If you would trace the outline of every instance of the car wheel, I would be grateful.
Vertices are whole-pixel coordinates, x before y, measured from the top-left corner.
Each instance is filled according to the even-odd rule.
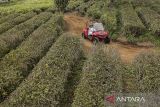
[[[110,42],[110,38],[108,37],[106,37],[104,41],[105,44],[109,44]]]
[[[84,38],[85,40],[85,36],[83,32],[82,34],[82,38]]]
[[[97,45],[95,44],[99,43],[99,40],[96,36],[93,41],[93,44]]]

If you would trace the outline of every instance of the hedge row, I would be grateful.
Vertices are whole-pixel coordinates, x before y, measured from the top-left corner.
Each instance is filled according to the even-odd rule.
[[[59,25],[56,23],[61,22],[62,22],[62,16],[57,16],[55,15],[45,24],[40,27],[29,36],[17,49],[12,51],[3,58],[0,63],[0,99],[2,100],[19,85],[24,78],[28,75],[30,71],[35,65],[45,54],[48,49],[56,39],[58,36],[60,29]]]
[[[157,54],[159,53],[153,53],[149,52],[145,53],[144,52],[142,53],[136,57],[134,61],[133,60],[133,65],[135,69],[134,68],[134,73],[137,80],[136,84],[137,84],[139,92],[146,93],[159,93],[160,91],[160,55]]]
[[[15,26],[16,25],[17,25],[31,18],[37,14],[33,12],[29,12],[25,14],[19,16],[4,23],[0,25],[0,34]]]
[[[83,0],[70,0],[69,3],[69,5],[67,7],[68,10],[75,10],[76,8],[76,7],[80,6],[81,3],[83,3]]]
[[[119,5],[128,4],[130,4],[132,0],[119,0]]]
[[[15,18],[21,14],[15,13],[8,15],[4,17],[0,18],[0,24],[1,24],[9,20],[11,20]]]
[[[155,4],[151,6],[151,9],[155,11],[159,14],[160,14],[160,8],[159,4]]]
[[[159,107],[159,102],[158,96],[160,92],[160,55],[157,54],[159,53],[147,52],[142,52],[136,57],[132,63],[132,65],[128,67],[125,71],[124,73],[123,71],[124,91],[126,93],[135,93],[135,96],[137,92],[139,97],[140,93],[144,93],[142,94],[147,100],[148,101],[143,104],[144,107]],[[129,107],[139,107],[139,103],[127,103],[122,106]]]
[[[50,7],[44,11],[49,12],[55,13],[56,11],[56,7]]]
[[[155,2],[155,0],[132,0],[132,5],[135,7],[147,6],[145,7],[153,5]]]
[[[11,107],[60,107],[61,98],[63,97],[65,84],[66,84],[67,78],[70,75],[72,66],[74,66],[75,62],[79,59],[81,55],[80,54],[81,52],[80,43],[79,39],[75,37],[71,37],[67,34],[60,37],[56,42],[50,49],[50,50],[44,58],[40,61],[26,80],[18,87],[16,91],[14,91],[8,99],[1,105]]]
[[[114,8],[109,8],[105,7],[104,10],[104,12],[102,16],[101,15],[101,20],[104,24],[106,29],[111,33],[115,31],[117,28],[117,10]]]
[[[121,16],[121,20],[123,28],[124,33],[129,34],[140,35],[144,33],[146,28],[145,27],[138,16],[136,12],[132,7],[131,5],[122,5],[120,8]]]
[[[87,9],[94,4],[94,1],[90,1],[86,2],[81,3],[81,5],[76,8],[77,11],[83,15],[86,15]]]
[[[101,15],[103,14],[101,9],[104,7],[105,2],[101,1],[97,1],[99,2],[96,2],[88,8],[87,12],[88,16],[90,16],[94,19],[100,19]]]
[[[150,30],[155,34],[159,36],[160,36],[160,15],[156,12],[150,9],[151,8],[143,7],[139,7],[141,8],[137,8],[137,10],[139,14],[139,15],[143,21],[144,23],[149,29]]]
[[[42,24],[46,22],[52,15],[51,13],[45,12],[43,13],[42,13],[38,15],[37,15],[31,19],[17,26],[16,26],[12,29],[11,29],[8,31],[4,33],[0,36],[0,58],[2,57],[11,50],[18,46],[23,40],[37,28]]]
[[[121,61],[119,54],[115,50],[110,48],[104,49],[105,46],[100,45],[95,52],[96,53],[93,53],[88,60],[84,65],[82,77],[78,86],[75,92],[75,97],[73,102],[72,107],[106,107],[105,97],[113,92],[120,92],[122,88],[121,77],[121,71],[123,70]]]
[[[153,0],[155,4],[160,4],[160,1],[158,0]]]

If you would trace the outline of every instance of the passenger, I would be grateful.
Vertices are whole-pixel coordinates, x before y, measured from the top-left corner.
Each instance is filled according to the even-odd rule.
[[[89,26],[88,35],[91,36],[94,31],[96,31],[93,26],[93,24],[90,24]]]

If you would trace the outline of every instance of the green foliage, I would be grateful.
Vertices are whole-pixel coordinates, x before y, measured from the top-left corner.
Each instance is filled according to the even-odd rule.
[[[151,10],[152,9],[157,12],[158,12],[159,15],[160,13],[160,8],[159,4],[155,4],[151,6]]]
[[[138,89],[137,83],[136,85],[137,81],[135,77],[135,73],[134,68],[132,65],[128,64],[127,63],[124,67],[124,70],[122,71],[123,85],[123,93],[136,93],[140,92],[136,89]],[[127,107],[129,106],[124,106]]]
[[[1,35],[0,36],[0,58],[2,57],[11,50],[14,49],[26,38],[37,28],[42,24],[46,22],[51,16],[53,14],[46,12],[42,13],[38,15],[37,15],[29,20],[25,22],[20,24],[21,25],[18,25],[6,32]]]
[[[154,4],[155,0],[132,0],[132,5],[135,7],[139,7],[146,6],[146,7],[150,6]]]
[[[85,2],[91,1],[89,0],[82,0]]]
[[[132,0],[119,0],[119,5],[127,4],[127,5],[131,3]]]
[[[148,52],[143,53],[145,52],[142,53],[136,57],[133,63],[134,69],[134,74],[136,78],[137,82],[136,83],[138,87],[139,92],[147,93],[151,93],[151,92],[155,93],[159,93],[160,89],[160,77],[159,79],[160,75],[160,57],[159,53]]]
[[[133,6],[126,4],[128,5],[122,5],[120,9],[122,19],[121,17],[121,19],[124,33],[127,34],[129,34],[140,35],[145,33],[145,29],[147,29],[145,27],[139,18],[136,12],[132,7]]]
[[[82,73],[82,77],[78,86],[75,92],[75,97],[73,102],[72,107],[105,107],[105,97],[113,91],[116,92],[120,92],[122,88],[121,77],[121,71],[123,71],[121,60],[119,55],[116,50],[109,48],[105,49],[104,50],[105,46],[101,45],[100,46],[96,48],[95,53],[92,54],[84,65]]]
[[[15,18],[21,14],[17,13],[14,13],[9,15],[8,15],[1,18],[0,19],[0,24],[4,23],[6,21],[11,20]]]
[[[55,13],[56,12],[56,8],[55,7],[51,7],[47,9],[46,12],[50,12]]]
[[[111,35],[117,30],[117,19],[116,15],[117,13],[116,9],[112,8],[107,8],[105,7],[104,13],[101,17],[101,20],[104,24],[106,29],[110,32],[110,36]]]
[[[160,15],[156,12],[150,9],[151,8],[143,7],[139,7],[141,8],[137,8],[137,10],[139,14],[139,15],[143,21],[145,25],[146,25],[149,30],[150,30],[155,34],[159,36],[160,36]]]
[[[16,25],[17,25],[31,18],[37,14],[33,12],[28,12],[28,13],[21,15],[13,19],[9,20],[6,22],[0,25],[0,34],[15,26]]]
[[[91,1],[86,2],[80,3],[82,4],[75,9],[79,10],[77,11],[83,15],[86,15],[87,11],[87,9],[94,3]]]
[[[97,2],[88,8],[87,12],[88,16],[90,16],[94,19],[100,19],[101,15],[102,15],[101,8],[103,8],[103,4],[104,6],[103,2],[99,1],[100,2]]]
[[[58,22],[62,22],[63,21],[61,16],[57,15],[54,15],[48,22],[44,24],[31,34],[17,49],[12,51],[4,57],[2,59],[0,63],[0,99],[2,100],[18,86],[24,78],[28,75],[30,71],[35,65],[45,54],[48,49],[56,39],[58,36],[59,31],[60,27],[58,27]]]
[[[136,44],[138,42],[138,38],[137,38],[133,35],[127,35],[126,37],[128,42],[132,44]]]
[[[58,10],[64,12],[64,11],[66,8],[69,2],[69,0],[54,0],[54,3]]]
[[[64,93],[65,89],[64,88],[67,81],[67,79],[71,72],[72,66],[74,66],[75,62],[78,61],[81,56],[82,51],[80,46],[80,42],[78,38],[69,36],[71,34],[65,34],[59,38],[56,42],[50,49],[46,56],[40,61],[26,80],[18,87],[16,91],[14,91],[8,99],[3,104],[3,106],[16,107],[28,106],[37,107],[46,107],[44,106],[50,107],[48,106],[56,107],[60,107],[61,98],[64,97]]]
[[[83,3],[83,0],[70,0],[68,5],[67,8],[69,10],[74,10]]]
[[[47,7],[53,6],[53,0],[18,0],[17,2],[4,4],[5,5],[1,4],[0,5],[0,14],[11,14],[15,12],[19,12],[22,13],[20,12],[24,13],[28,12],[32,10],[44,8],[49,8]]]

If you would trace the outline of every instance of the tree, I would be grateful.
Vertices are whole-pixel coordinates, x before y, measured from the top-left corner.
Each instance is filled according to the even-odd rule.
[[[67,6],[69,2],[69,0],[54,0],[55,6],[57,7],[58,11],[60,11],[64,12],[64,11]]]

